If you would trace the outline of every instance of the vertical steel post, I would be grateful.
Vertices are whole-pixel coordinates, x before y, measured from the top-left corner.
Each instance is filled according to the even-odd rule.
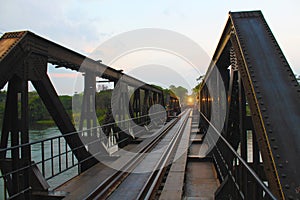
[[[11,146],[14,147],[23,144],[23,145],[29,143],[28,118],[28,82],[15,75],[8,83],[8,90],[7,94],[6,101],[5,113],[3,122],[8,124],[4,124],[3,128],[3,132],[1,138],[1,148],[7,148],[8,142],[9,132],[11,136]],[[31,155],[30,146],[24,146],[11,150],[11,155],[12,169],[0,169],[4,172],[16,171],[11,175],[11,180],[7,180],[9,183],[6,185],[10,188],[7,188],[10,195],[16,194],[23,190],[28,189],[30,185],[29,180],[29,167],[24,170],[20,170],[20,168],[30,165]],[[28,192],[26,192],[22,198],[29,199]],[[5,152],[1,155],[1,159],[6,159],[6,154]],[[16,198],[21,198],[20,196]]]
[[[83,131],[86,122],[86,127],[88,135],[92,136],[93,135],[94,135],[96,130],[95,128],[97,125],[97,121],[95,109],[95,103],[96,83],[96,76],[94,72],[87,71],[85,72],[84,81],[84,93],[83,98],[81,115],[80,120],[79,131]]]
[[[243,84],[242,81],[241,73],[239,70],[238,75],[238,90],[239,96],[238,100],[239,104],[239,120],[240,148],[241,156],[247,163],[247,132],[245,127],[246,115],[246,102]],[[246,169],[245,169],[240,165],[238,169],[239,170],[240,182],[243,192],[247,199],[248,194],[247,193],[247,185],[248,187],[247,181],[247,177]]]
[[[142,117],[143,115],[142,119],[142,123],[147,123],[147,116],[146,116],[148,112],[149,106],[149,91],[147,90],[145,90],[144,95],[145,93],[143,102]]]

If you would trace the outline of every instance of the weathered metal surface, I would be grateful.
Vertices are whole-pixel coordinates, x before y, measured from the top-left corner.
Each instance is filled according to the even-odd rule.
[[[15,45],[17,45],[18,42],[23,36],[26,32],[17,32],[15,33],[7,33],[2,36],[0,42],[0,61],[4,58]]]
[[[28,89],[28,83],[17,76],[14,76],[9,82],[8,87],[8,91],[6,101],[5,113],[4,115],[6,124],[2,128],[1,140],[1,144],[0,148],[5,149],[10,141],[10,146],[17,146],[20,144],[25,144],[29,142],[28,119]],[[30,148],[26,147],[21,148],[16,148],[9,152],[11,155],[11,167],[9,168],[1,165],[1,171],[5,173],[15,171],[17,171],[6,179],[8,185],[7,190],[10,195],[16,194],[23,190],[29,186],[29,169],[20,171],[20,168],[30,164],[31,160]],[[1,152],[1,158],[2,162],[6,161],[10,164],[10,160],[6,157],[6,151]],[[21,105],[18,111],[18,104],[21,99]],[[25,197],[28,196],[28,192],[26,192]],[[19,134],[21,134],[21,139],[20,141]]]
[[[203,135],[193,131],[192,128],[190,130],[188,146],[185,148],[188,148],[188,154],[185,161],[186,166],[185,171],[185,177],[184,190],[183,199],[214,199],[214,194],[218,187],[219,183],[212,159],[206,157],[207,145],[202,143],[202,139]],[[195,110],[192,117],[193,124],[192,122],[192,127],[195,121],[194,117],[198,119],[201,117],[196,115],[198,114]]]
[[[98,62],[78,53],[41,37],[29,31],[24,31],[26,32],[21,32],[27,36],[21,39],[26,45],[27,49],[25,50],[45,56],[48,58],[48,62],[65,68],[83,72],[86,71],[91,71],[96,73],[96,75],[108,79],[112,81],[118,81],[122,76],[122,81],[123,81],[132,86],[138,85],[142,88],[146,90],[154,91],[158,93],[162,93],[162,91],[147,84],[133,77],[127,75],[102,63]],[[12,32],[11,34],[17,34],[20,32]],[[4,38],[2,37],[0,41]]]
[[[158,188],[160,180],[164,174],[165,168],[171,161],[172,154],[175,154],[176,148],[175,150],[176,145],[184,132],[184,128],[190,111],[186,111],[188,112],[183,113],[180,120],[176,123],[154,147],[151,154],[145,156],[145,157],[135,168],[129,175],[113,192],[107,199],[118,199],[122,198],[131,199],[149,199],[153,198],[156,188]],[[183,173],[181,176],[183,177]]]
[[[119,194],[112,194],[111,198],[115,196],[122,198],[132,196],[136,196],[147,181],[147,179],[151,173],[131,173],[137,166],[143,169],[150,168],[158,164],[154,161],[160,158],[158,154],[162,153],[162,150],[157,150],[157,156],[155,155],[144,160],[142,159],[147,155],[145,152],[151,151],[152,147],[160,149],[165,147],[162,146],[170,141],[171,136],[166,136],[165,142],[163,138],[165,132],[169,131],[176,124],[177,120],[174,120],[156,132],[153,137],[149,137],[145,139],[139,144],[134,146],[134,148],[130,149],[130,152],[135,152],[138,154],[134,155],[125,151],[123,152],[119,152],[120,157],[111,163],[112,166],[118,166],[124,170],[117,171],[101,164],[97,164],[85,172],[57,188],[56,191],[64,191],[68,193],[65,199],[72,199],[76,198],[81,199],[91,199],[98,198],[98,195],[103,194],[100,199],[106,197],[117,187]],[[139,166],[138,160],[142,162]],[[158,141],[159,146],[155,147]],[[128,150],[128,145],[124,148]],[[120,182],[123,186],[118,186]],[[121,183],[125,178],[125,182]]]
[[[290,67],[272,33],[263,17],[261,12],[247,12],[243,13],[232,13],[230,14],[234,27],[241,55],[244,68],[241,70],[243,82],[248,90],[247,91],[251,111],[257,114],[254,118],[254,125],[264,162],[269,166],[265,166],[267,176],[273,189],[277,188],[280,196],[287,198],[299,198],[300,194],[297,194],[297,189],[300,185],[300,174],[299,170],[300,164],[299,156],[300,150],[300,136],[299,132],[300,116],[300,87]]]
[[[245,129],[250,130],[254,133],[257,140],[253,142],[254,148],[254,161],[255,165],[259,165],[257,143],[263,158],[263,164],[269,186],[274,194],[280,199],[295,199],[299,198],[300,174],[299,170],[300,164],[299,156],[300,150],[300,136],[299,132],[300,116],[300,87],[290,67],[272,33],[260,11],[253,11],[251,12],[231,12],[213,58],[200,89],[200,101],[203,97],[203,103],[200,107],[202,113],[209,119],[210,113],[209,93],[205,84],[214,68],[217,67],[221,73],[230,105],[231,95],[228,91],[230,89],[228,79],[234,77],[226,72],[229,65],[237,64],[239,73],[238,90],[239,97],[237,102],[240,106],[228,111],[240,115],[239,120],[239,130],[237,129],[235,133],[239,132],[242,143],[242,154],[245,159],[245,137],[240,135],[245,133]],[[244,97],[242,95],[246,95],[251,112],[251,119],[249,124],[249,116],[245,117],[244,103],[240,102]],[[235,63],[229,62],[230,48],[232,47],[237,59]],[[224,134],[231,134],[226,132],[226,128]]]
[[[183,192],[184,187],[185,171],[187,159],[187,154],[189,145],[189,141],[191,130],[191,119],[188,119],[187,124],[185,128],[179,144],[173,161],[166,180],[164,184],[163,189],[160,194],[159,199],[162,200],[168,200],[166,199],[174,200],[178,199],[178,200],[182,199],[184,191]]]
[[[123,81],[132,86],[141,86],[142,89],[153,91],[160,94],[163,92],[156,88],[133,77],[127,75],[123,73],[108,66],[98,62],[78,53],[41,37],[31,32],[27,31],[20,32],[13,32],[4,34],[0,39],[0,43],[7,43],[0,52],[4,52],[1,54],[1,63],[10,52],[10,50],[16,47],[19,43],[25,47],[25,51],[45,56],[48,58],[47,62],[63,67],[74,70],[83,72],[86,71],[90,71],[95,72],[97,76],[102,76],[100,77],[106,78],[112,81],[118,81],[122,76],[122,81]],[[15,39],[7,38],[8,36],[13,38],[13,36],[18,37]],[[9,40],[15,40],[13,42]]]
[[[35,87],[37,91],[44,103],[49,113],[52,117],[62,134],[73,133],[71,132],[77,132],[70,118],[64,108],[48,76],[44,74],[40,81],[32,81],[33,86]],[[85,148],[80,139],[78,135],[75,135],[71,137],[65,137],[66,140],[73,152],[76,157],[82,164],[82,171],[84,171],[93,165],[98,162]]]
[[[103,64],[93,60],[66,48],[27,31],[6,33],[0,38],[0,88],[3,88],[6,83],[11,83],[15,76],[28,85],[28,81],[32,82],[46,107],[63,135],[76,131],[76,130],[58,97],[54,88],[47,74],[47,64],[50,63],[63,67],[81,72],[87,74],[93,73],[94,80],[89,84],[89,88],[96,83],[95,78],[97,76],[116,82],[122,77],[124,83],[136,88],[138,87],[149,93],[154,94],[146,100],[151,104],[158,99],[156,98],[163,95],[162,91],[141,81]],[[1,140],[1,149],[8,148],[8,138],[12,137],[12,142],[11,146],[23,145],[28,143],[28,99],[27,95],[28,91],[28,86],[21,91],[9,87],[8,95],[13,94],[6,106],[7,111],[4,117],[4,121],[3,132]],[[82,172],[98,162],[86,149],[82,143],[78,135],[74,135],[71,137],[66,135],[65,139],[69,146],[80,163],[80,169]],[[23,176],[25,180],[19,181],[19,175],[15,173],[12,176],[12,180],[8,179],[8,185],[15,185],[15,187],[10,187],[9,196],[21,194],[24,188],[23,194],[29,190],[34,189],[30,183],[28,176],[30,174],[25,172]],[[19,162],[20,157],[28,158],[25,164],[30,168],[30,151],[29,146],[24,146],[20,154],[18,148],[12,149],[13,165],[13,170],[19,170],[21,166]],[[83,116],[87,116],[87,119],[81,119],[87,121],[88,128],[96,126],[96,119],[91,122],[90,113],[83,112]],[[18,114],[17,93],[22,93],[22,98],[20,103],[21,115],[20,120],[16,118]],[[86,96],[88,97],[93,96],[95,91],[91,91]],[[6,158],[4,150],[1,154],[1,158]],[[125,113],[123,113],[123,120],[125,117]]]
[[[15,33],[5,33],[0,39],[0,44],[5,46],[1,47],[0,68],[0,88],[3,88],[6,83],[14,76],[16,69],[24,65],[24,60],[28,55],[29,54],[24,51],[24,49],[22,45],[22,41],[26,35],[26,32],[19,32]]]
[[[214,164],[211,162],[200,162],[192,161],[187,163],[186,174],[185,195],[188,198],[193,198],[208,199],[213,200],[214,198],[214,193],[217,189],[219,185],[215,170],[214,169]]]

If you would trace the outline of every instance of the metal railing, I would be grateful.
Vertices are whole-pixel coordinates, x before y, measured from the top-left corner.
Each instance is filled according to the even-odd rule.
[[[32,187],[28,184],[24,188],[24,185],[19,187],[18,191],[10,194],[7,189],[10,184],[10,180],[16,175],[24,174],[28,174],[32,172],[33,168],[38,169],[38,172],[44,177],[46,186],[50,182],[56,177],[71,170],[74,170],[65,178],[70,179],[80,173],[80,165],[95,156],[97,155],[94,154],[80,161],[77,160],[73,152],[83,147],[88,148],[89,145],[97,144],[101,141],[104,145],[108,145],[108,140],[106,135],[101,130],[106,127],[117,127],[117,132],[114,132],[114,136],[130,129],[134,129],[140,125],[131,122],[132,120],[147,116],[147,120],[150,120],[150,115],[152,120],[157,121],[163,121],[161,118],[163,111],[152,114],[124,120],[76,132],[73,132],[62,135],[52,137],[45,139],[10,147],[4,149],[0,149],[0,154],[5,154],[5,159],[0,161],[2,166],[1,169],[2,174],[0,174],[0,199],[7,199],[24,198],[32,192]],[[20,158],[19,166],[13,170],[11,166],[5,170],[3,170],[3,165],[10,165],[12,158],[12,152],[16,150],[20,151],[25,148],[30,148],[32,160],[29,164],[22,164],[22,160]],[[79,135],[84,137],[89,134],[93,134],[97,133],[96,140],[84,144],[74,149],[71,149],[66,142],[66,138],[71,138]],[[142,125],[147,126],[150,121],[144,121]],[[51,187],[55,187],[62,183],[56,183]],[[116,145],[124,141],[118,141]]]
[[[226,194],[229,199],[257,199],[255,200],[264,199],[268,199],[275,200],[277,199],[272,193],[268,187],[248,164],[234,149],[231,145],[222,135],[215,127],[206,117],[203,113],[200,113],[205,121],[212,127],[212,132],[206,135],[209,145],[214,145],[210,154],[213,158],[219,177],[221,180],[221,187],[226,187]],[[218,196],[215,198],[218,199]]]

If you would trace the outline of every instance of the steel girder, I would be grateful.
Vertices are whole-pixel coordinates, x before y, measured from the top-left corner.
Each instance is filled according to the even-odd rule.
[[[247,99],[251,112],[251,120],[253,123],[254,140],[255,138],[262,156],[264,169],[269,186],[272,192],[280,199],[298,199],[300,195],[299,191],[300,181],[300,162],[299,158],[300,148],[300,136],[299,132],[300,116],[300,88],[287,61],[260,11],[252,11],[250,12],[230,12],[228,20],[210,65],[200,89],[200,96],[208,92],[205,83],[210,79],[210,75],[215,67],[220,69],[226,90],[228,89],[228,74],[224,73],[228,67],[232,63],[228,62],[230,57],[230,48],[233,48],[237,61],[240,82],[239,85],[239,98],[242,98],[241,93],[243,93]],[[210,105],[202,106],[209,118],[210,109]],[[258,163],[259,157],[257,148],[254,153],[254,158]],[[241,115],[238,121],[245,120],[249,121],[247,117],[244,120]],[[245,129],[240,125],[240,135]],[[240,103],[239,110],[242,108]],[[226,112],[233,112],[229,110]]]

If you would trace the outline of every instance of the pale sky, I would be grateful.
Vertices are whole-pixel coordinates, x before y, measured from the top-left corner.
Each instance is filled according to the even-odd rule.
[[[249,1],[225,0],[201,0],[173,1],[169,0],[161,1],[157,0],[145,1],[139,0],[134,1],[116,0],[53,0],[49,1],[43,0],[12,0],[6,1],[2,0],[0,8],[0,34],[10,31],[25,30],[30,30],[36,34],[81,53],[87,55],[103,42],[118,34],[142,28],[155,28],[171,30],[184,35],[194,41],[205,50],[209,57],[213,55],[228,17],[228,11],[262,10],[263,14],[295,74],[300,74],[300,56],[298,56],[300,41],[300,0],[288,0],[282,1],[272,0],[253,0]],[[74,80],[74,75],[62,70],[50,71],[49,72],[59,94],[70,94],[70,88],[73,88]],[[125,72],[130,71],[130,63],[127,59],[123,59],[122,68]],[[68,79],[71,84],[65,84]]]

